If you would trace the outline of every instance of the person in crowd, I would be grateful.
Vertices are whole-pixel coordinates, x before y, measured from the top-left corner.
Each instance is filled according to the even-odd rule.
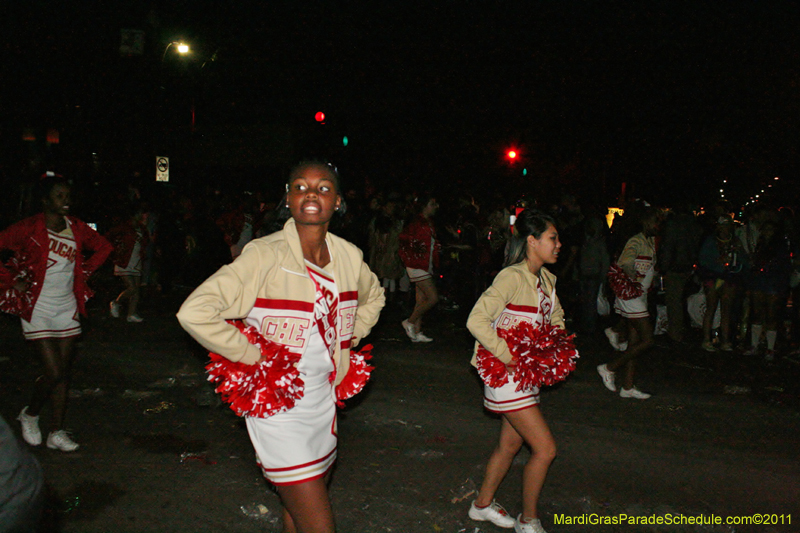
[[[16,223],[0,233],[0,250],[9,252],[13,257],[5,264],[0,263],[0,308],[20,316],[24,338],[33,342],[42,359],[45,373],[35,381],[31,400],[19,415],[23,439],[34,447],[43,442],[38,418],[48,399],[52,404],[51,429],[46,442],[48,448],[71,452],[79,447],[64,428],[71,367],[75,341],[81,333],[80,315],[86,315],[86,302],[92,294],[87,284],[88,277],[102,265],[113,249],[112,245],[84,222],[69,214],[71,203],[71,184],[59,175],[48,175],[40,181],[38,195],[41,200],[42,213]]]
[[[3,417],[0,415],[0,504],[0,531],[7,533],[28,533],[38,531],[42,512],[44,480],[41,467],[31,452],[22,445]]]
[[[688,284],[694,273],[697,264],[698,254],[702,236],[702,228],[695,218],[689,206],[685,203],[679,205],[665,221],[661,245],[659,251],[659,269],[663,273],[665,297],[668,321],[667,332],[669,339],[676,343],[684,343],[685,335],[685,313],[686,301],[685,292]]]
[[[765,334],[766,342],[765,360],[773,361],[775,357],[775,348],[781,306],[785,304],[789,289],[789,280],[792,269],[789,247],[784,235],[774,221],[766,221],[761,225],[757,244],[752,255],[751,273],[747,282],[750,292],[751,314],[751,345],[745,352],[746,355],[755,355],[758,349],[762,332]]]
[[[747,271],[746,263],[748,259],[739,240],[734,236],[734,222],[730,216],[722,215],[718,219],[713,233],[704,240],[699,253],[699,275],[702,281],[706,298],[706,309],[703,317],[702,332],[703,337],[701,348],[709,352],[717,351],[717,346],[711,341],[716,311],[719,306],[720,320],[719,330],[720,340],[719,349],[728,352],[733,351],[733,341],[735,334],[734,304],[742,287],[742,273]]]
[[[500,527],[514,528],[517,533],[544,533],[537,509],[538,501],[549,467],[556,455],[556,443],[539,408],[539,388],[517,392],[515,382],[509,379],[505,386],[498,387],[484,386],[484,405],[489,411],[500,414],[502,420],[498,444],[490,456],[477,498],[472,502],[468,515],[472,520],[489,521]],[[468,318],[467,327],[477,341],[472,361],[473,366],[477,366],[477,353],[480,344],[506,365],[509,373],[514,371],[512,355],[505,340],[498,336],[496,329],[499,321],[529,321],[536,328],[547,323],[565,329],[564,314],[555,292],[556,277],[544,266],[553,264],[557,261],[561,245],[553,217],[531,208],[522,211],[517,217],[508,250],[505,266],[477,301]],[[496,492],[523,443],[531,448],[532,454],[523,471],[523,508],[516,520],[510,517],[503,507],[494,500]]]
[[[581,329],[588,334],[594,334],[597,328],[597,300],[598,292],[604,285],[610,262],[606,238],[607,226],[604,219],[598,214],[585,218],[583,226],[583,241],[580,248],[579,261],[581,313]]]
[[[404,264],[410,280],[415,286],[416,295],[415,306],[410,316],[401,322],[403,329],[412,342],[431,342],[433,339],[424,334],[421,326],[424,315],[438,303],[439,297],[433,277],[434,271],[438,268],[441,245],[437,238],[432,219],[439,207],[436,198],[431,195],[421,195],[415,202],[416,217],[400,234],[399,255]]]
[[[641,217],[641,232],[629,239],[617,260],[617,264],[631,281],[641,287],[642,292],[640,296],[624,300],[618,293],[614,306],[616,311],[626,320],[628,333],[628,346],[615,360],[597,367],[604,384],[611,391],[617,391],[616,374],[621,371],[623,379],[619,393],[621,398],[648,399],[651,395],[641,391],[634,386],[636,360],[653,346],[653,327],[648,308],[648,292],[654,279],[656,259],[655,238],[658,233],[660,224],[660,212],[647,206]]]
[[[114,265],[114,275],[123,281],[124,288],[114,300],[110,302],[110,313],[112,317],[117,318],[121,316],[122,304],[127,300],[126,317],[129,323],[140,323],[144,320],[138,313],[138,306],[140,298],[144,257],[149,241],[149,233],[144,223],[142,208],[131,208],[131,215],[115,226],[106,234],[106,238],[114,245],[114,253],[112,257]]]
[[[288,410],[266,417],[246,416],[247,428],[264,475],[276,487],[284,508],[283,532],[330,533],[336,530],[326,484],[336,457],[337,439],[334,387],[341,383],[350,366],[350,352],[376,323],[385,299],[379,281],[364,262],[361,250],[327,231],[333,215],[344,210],[338,173],[331,165],[306,160],[291,171],[286,187],[285,208],[291,215],[280,232],[251,241],[235,261],[223,267],[196,288],[183,304],[177,315],[180,324],[204,347],[232,361],[253,365],[262,360],[262,352],[226,320],[242,319],[268,340],[281,344],[301,358],[298,365],[304,384],[303,396]],[[289,335],[286,327],[287,321],[297,325]]]
[[[404,268],[398,253],[400,240],[399,236],[403,228],[402,220],[396,216],[397,202],[390,197],[383,205],[381,211],[376,215],[370,228],[369,265],[371,269],[380,279],[390,304],[394,304],[398,281],[404,275]]]

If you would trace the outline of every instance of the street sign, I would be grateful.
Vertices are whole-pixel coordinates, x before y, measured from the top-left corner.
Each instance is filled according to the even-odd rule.
[[[156,157],[156,181],[161,182],[169,182],[169,158],[165,157]]]

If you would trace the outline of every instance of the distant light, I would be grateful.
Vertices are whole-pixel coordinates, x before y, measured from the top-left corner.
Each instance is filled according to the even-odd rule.
[[[347,136],[344,136],[342,140],[342,143],[344,147],[348,146],[349,140]]]
[[[524,170],[523,168],[522,175],[525,176],[529,173],[528,172],[526,168]]]
[[[178,42],[177,49],[180,54],[184,54],[188,53],[190,49],[188,45],[184,43],[179,43]]]
[[[779,177],[775,177],[774,180],[779,180]]]
[[[325,119],[325,114],[322,112],[320,111],[315,114],[315,120],[320,123],[323,123]]]
[[[507,153],[508,158],[513,160],[514,159],[516,158],[518,154],[517,153],[515,150],[509,150]]]

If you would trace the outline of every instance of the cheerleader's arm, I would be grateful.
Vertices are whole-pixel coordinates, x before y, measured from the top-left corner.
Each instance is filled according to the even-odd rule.
[[[248,341],[236,327],[226,321],[245,318],[254,306],[257,295],[257,288],[264,276],[268,261],[256,246],[248,245],[243,252],[233,263],[224,266],[194,290],[180,308],[177,317],[182,327],[198,342],[207,349],[232,361],[255,365],[261,358],[260,349]]]
[[[519,276],[506,269],[498,274],[492,284],[481,296],[471,311],[467,323],[467,328],[480,344],[507,365],[512,363],[513,357],[504,339],[500,338],[492,325],[512,299],[520,283],[525,282]]]

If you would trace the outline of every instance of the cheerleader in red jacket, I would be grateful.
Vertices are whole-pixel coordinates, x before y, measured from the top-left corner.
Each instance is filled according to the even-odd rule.
[[[440,244],[437,240],[435,230],[431,219],[435,214],[439,206],[435,198],[426,195],[416,201],[419,211],[417,216],[400,234],[399,255],[405,266],[410,280],[415,284],[416,304],[408,319],[402,321],[402,325],[408,337],[414,342],[431,342],[432,338],[422,334],[421,325],[423,316],[438,303],[438,294],[433,278],[433,272],[438,267]]]
[[[79,447],[63,429],[74,341],[81,332],[79,314],[85,314],[85,302],[93,295],[86,282],[88,276],[101,266],[112,250],[111,244],[85,223],[69,215],[71,187],[62,176],[48,176],[39,183],[43,213],[23,220],[0,232],[0,249],[12,252],[14,256],[4,265],[0,263],[0,309],[21,316],[24,337],[34,342],[42,357],[46,372],[36,380],[31,401],[19,415],[24,440],[34,446],[41,444],[42,438],[38,423],[39,413],[49,398],[52,404],[52,429],[47,440],[47,447],[64,451],[73,451]]]
[[[143,264],[145,252],[149,239],[149,233],[143,222],[143,211],[140,207],[125,221],[112,228],[105,237],[114,244],[114,253],[112,257],[114,264],[114,275],[118,277],[123,281],[124,289],[110,304],[110,314],[115,318],[120,317],[122,301],[127,300],[127,321],[133,323],[139,323],[144,320],[137,313],[140,296]]]

